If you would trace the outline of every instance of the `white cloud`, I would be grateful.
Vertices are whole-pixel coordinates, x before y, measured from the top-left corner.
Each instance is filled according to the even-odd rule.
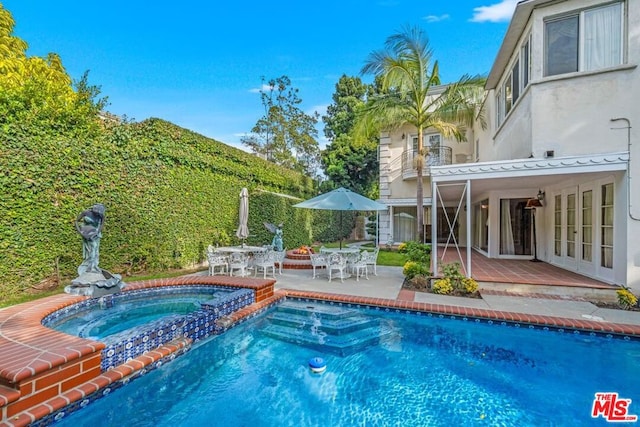
[[[259,93],[262,91],[270,91],[273,87],[269,85],[265,84],[264,84],[259,88],[253,88],[248,91],[251,93]]]
[[[498,3],[487,6],[482,6],[474,8],[474,14],[470,21],[473,22],[505,22],[510,20],[517,4],[519,0],[503,0]]]
[[[440,21],[448,20],[451,17],[447,14],[436,16],[438,15],[429,15],[421,18],[429,23],[441,22]]]

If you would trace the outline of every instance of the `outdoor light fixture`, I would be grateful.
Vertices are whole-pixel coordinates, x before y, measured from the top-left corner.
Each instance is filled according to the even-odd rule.
[[[544,192],[539,191],[537,197],[535,198],[528,199],[525,208],[531,211],[533,246],[533,258],[529,261],[536,262],[540,262],[541,260],[537,258],[537,243],[536,236],[537,232],[536,227],[536,208],[543,207],[542,201],[544,198]]]

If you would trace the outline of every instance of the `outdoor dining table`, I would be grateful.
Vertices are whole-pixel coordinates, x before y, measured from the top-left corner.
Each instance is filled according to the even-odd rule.
[[[228,246],[218,247],[213,250],[217,253],[220,253],[228,255],[232,253],[242,253],[246,255],[247,259],[247,263],[246,267],[248,271],[254,269],[253,260],[253,254],[258,253],[262,253],[266,252],[268,248],[260,246],[254,246],[242,245],[240,246]],[[247,272],[247,276],[249,274],[247,270]]]
[[[356,248],[321,248],[320,252],[323,253],[332,253],[351,254],[356,254],[360,253],[360,249]]]
[[[227,253],[231,253],[235,252],[251,254],[253,253],[266,252],[267,248],[260,246],[253,246],[244,245],[240,246],[227,246],[219,247],[215,248],[215,252]]]

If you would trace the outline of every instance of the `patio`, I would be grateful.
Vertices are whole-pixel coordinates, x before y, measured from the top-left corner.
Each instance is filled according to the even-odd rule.
[[[611,290],[618,290],[618,286],[612,285],[542,262],[534,262],[527,260],[504,259],[488,258],[473,250],[471,256],[471,276],[479,282],[509,284],[535,285],[568,288],[572,287]],[[439,247],[438,256],[444,263],[461,262],[455,249],[450,248],[445,251]],[[460,248],[461,259],[466,261],[466,249]]]

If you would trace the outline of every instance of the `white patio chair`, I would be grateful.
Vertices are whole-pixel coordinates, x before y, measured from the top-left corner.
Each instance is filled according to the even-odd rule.
[[[228,269],[228,260],[225,255],[212,252],[207,254],[207,258],[209,266],[209,275],[216,275],[216,268],[219,267],[222,274],[226,274]]]
[[[312,265],[313,271],[313,277],[311,278],[315,279],[316,275],[316,268],[326,268],[327,258],[325,254],[317,253],[314,253],[310,254],[310,260]]]
[[[274,263],[278,266],[279,274],[282,275],[282,271],[284,260],[286,256],[286,249],[282,250],[284,251],[272,251],[272,254],[274,258]]]
[[[351,261],[351,268],[353,273],[356,274],[356,280],[359,281],[359,277],[361,277],[363,273],[365,277],[368,281],[368,267],[367,260],[370,254],[366,250],[361,253],[357,254]]]
[[[347,264],[347,260],[342,254],[338,253],[331,253],[327,258],[327,263],[326,263],[329,279],[329,281],[332,281],[333,271],[338,271],[340,276],[341,282],[344,282],[345,272],[348,268]]]
[[[266,278],[267,273],[270,268],[274,279],[275,277],[275,267],[274,256],[273,251],[270,251],[262,253],[255,253],[253,259],[254,277],[256,277],[259,270],[263,271],[263,278],[267,279]]]
[[[244,276],[247,274],[248,264],[248,258],[245,253],[237,252],[232,252],[229,256],[229,272],[230,276],[233,276],[233,272],[237,270],[240,272],[240,276]]]
[[[373,252],[367,253],[367,257],[366,264],[369,266],[373,266],[373,272],[377,277],[377,260],[380,248],[376,247]]]

